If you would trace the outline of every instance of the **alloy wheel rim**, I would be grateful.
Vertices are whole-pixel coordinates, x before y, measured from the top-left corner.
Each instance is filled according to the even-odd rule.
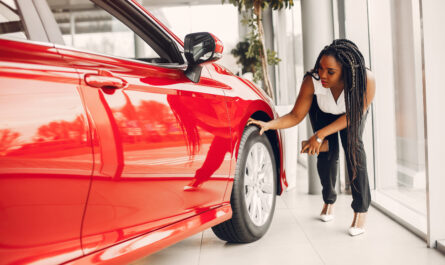
[[[255,225],[260,226],[264,225],[269,218],[272,209],[273,197],[273,169],[271,157],[266,146],[262,143],[255,143],[250,149],[247,156],[245,169],[244,172],[244,196],[247,210],[250,218]]]

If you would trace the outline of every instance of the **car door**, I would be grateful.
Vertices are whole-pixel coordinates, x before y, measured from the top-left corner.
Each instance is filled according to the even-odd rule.
[[[58,51],[69,64],[78,69],[81,79],[80,88],[92,122],[95,163],[94,176],[84,222],[82,236],[85,253],[105,247],[202,212],[221,203],[225,191],[230,169],[230,152],[231,140],[227,108],[223,91],[226,87],[210,78],[209,73],[204,69],[200,83],[193,83],[184,76],[184,62],[179,52],[174,57],[176,47],[165,47],[175,42],[169,36],[144,14],[130,3],[115,8],[99,3],[114,15],[108,14],[95,5],[89,6],[85,14],[78,11],[74,14],[81,19],[82,23],[76,24],[77,34],[66,32],[63,21],[72,14],[66,10],[75,10],[77,6],[66,6],[59,12],[55,2],[51,6],[66,41],[75,47],[58,46]],[[137,36],[135,32],[143,36],[149,32],[148,44]]]
[[[36,262],[40,264],[53,264],[65,262],[83,255],[80,238],[81,224],[91,180],[93,161],[91,138],[89,133],[86,112],[80,97],[78,73],[64,61],[53,45],[43,43],[45,33],[38,17],[31,17],[35,11],[32,5],[26,5],[26,11],[22,12],[18,8],[24,6],[23,1],[19,1],[17,6],[14,1],[0,1],[0,237],[0,264],[30,264]],[[24,21],[33,22],[33,26],[27,26]],[[20,14],[28,15],[25,20]],[[37,31],[29,32],[24,29]]]

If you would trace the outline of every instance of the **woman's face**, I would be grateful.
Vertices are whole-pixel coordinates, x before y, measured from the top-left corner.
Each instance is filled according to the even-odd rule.
[[[321,59],[320,60],[320,66],[318,70],[318,74],[323,87],[328,88],[342,88],[343,84],[342,75],[342,65],[338,63],[336,59],[333,56],[329,55],[323,55]]]

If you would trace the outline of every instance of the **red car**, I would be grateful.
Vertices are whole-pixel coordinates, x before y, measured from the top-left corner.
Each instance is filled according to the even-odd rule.
[[[142,257],[210,227],[220,239],[232,242],[251,242],[263,237],[271,222],[275,205],[275,196],[281,194],[286,187],[282,141],[279,131],[270,131],[260,137],[257,127],[245,125],[250,117],[266,121],[276,117],[270,99],[250,82],[234,75],[214,62],[222,56],[223,45],[214,35],[207,33],[188,34],[183,43],[135,0],[84,0],[68,1],[46,0],[0,0],[0,264],[91,264],[104,263],[123,264]]]

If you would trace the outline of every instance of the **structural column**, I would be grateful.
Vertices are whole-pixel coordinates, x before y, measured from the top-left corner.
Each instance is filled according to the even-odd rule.
[[[139,35],[133,34],[134,40],[134,48],[135,58],[141,58],[145,57],[145,47],[146,43],[138,36]]]
[[[438,27],[443,21],[443,15],[445,11],[445,2],[441,1],[427,0],[421,0],[421,14],[423,23],[422,27],[423,47],[423,56],[424,74],[423,79],[425,103],[425,129],[427,161],[427,194],[428,226],[427,239],[429,247],[436,247],[445,252],[445,218],[444,203],[445,180],[444,176],[445,168],[444,158],[445,154],[445,139],[443,135],[445,128],[443,121],[445,91],[443,88],[443,78],[445,55],[443,45],[445,38],[443,34],[438,34]]]
[[[275,50],[274,43],[274,33],[272,15],[272,10],[269,8],[267,8],[263,10],[263,23],[265,38],[265,43],[266,49]],[[277,84],[276,80],[275,71],[275,66],[272,66],[268,65],[269,78],[271,83],[272,88],[272,93],[274,94],[275,104],[277,103],[277,91],[276,93],[277,88],[276,84]]]
[[[302,15],[303,41],[304,70],[306,71],[311,70],[314,66],[319,53],[325,45],[329,45],[332,41],[334,37],[334,28],[332,6],[332,0],[301,0]],[[316,167],[316,157],[311,155],[308,159],[309,194],[321,194],[321,187]],[[306,119],[308,124],[308,137],[313,134],[309,119]]]

